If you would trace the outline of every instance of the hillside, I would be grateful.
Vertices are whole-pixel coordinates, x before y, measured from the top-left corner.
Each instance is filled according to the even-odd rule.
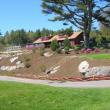
[[[109,59],[105,60],[106,59],[101,60],[100,58],[100,60],[96,59],[88,59],[79,57],[79,55],[76,55],[73,53],[67,55],[63,54],[54,54],[51,56],[50,57],[40,56],[38,49],[35,54],[31,53],[33,54],[24,54],[20,56],[19,55],[19,60],[23,62],[24,62],[25,65],[28,64],[31,66],[28,68],[24,67],[26,68],[21,68],[11,72],[1,71],[0,70],[0,75],[9,75],[23,77],[33,78],[37,78],[42,77],[40,78],[47,77],[47,73],[46,75],[44,71],[45,71],[53,67],[57,67],[58,66],[60,67],[57,72],[56,72],[52,74],[48,74],[48,77],[54,78],[55,77],[60,77],[58,78],[67,77],[83,77],[81,73],[78,72],[78,66],[80,63],[80,62],[85,60],[89,62],[90,66],[90,67],[97,66],[110,66],[110,61]],[[9,59],[11,58],[5,58],[7,59],[2,59],[0,62],[1,67],[2,65],[7,66],[13,65],[16,63],[10,63]]]

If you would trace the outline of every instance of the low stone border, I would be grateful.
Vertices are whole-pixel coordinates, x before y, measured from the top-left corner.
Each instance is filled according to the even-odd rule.
[[[39,77],[34,79],[48,80],[64,81],[92,81],[105,80],[110,80],[110,76],[100,76],[98,77],[94,77],[82,78],[76,77],[78,78],[72,77],[63,77],[61,78],[57,77],[51,78],[53,77]]]

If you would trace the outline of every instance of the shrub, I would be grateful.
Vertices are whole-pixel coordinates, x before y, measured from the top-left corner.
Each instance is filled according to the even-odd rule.
[[[64,50],[66,55],[67,54],[69,53],[69,47],[65,47]]]
[[[43,56],[45,52],[45,48],[40,48],[40,55]]]
[[[71,46],[71,49],[74,49],[74,46]]]
[[[30,63],[26,63],[25,66],[27,68],[31,67],[31,64]]]
[[[97,36],[95,40],[97,44],[98,48],[100,46],[102,41],[102,37],[101,36]]]
[[[61,54],[61,49],[59,47],[57,50],[56,48],[56,52],[59,54]]]
[[[74,50],[77,51],[79,51],[81,49],[80,45],[76,45],[75,47],[74,45]]]
[[[100,49],[96,48],[95,47],[95,51],[94,49],[95,53],[99,53],[100,51]]]
[[[4,49],[4,45],[0,44],[0,51],[3,51]]]
[[[76,45],[75,47],[74,45],[74,49],[77,55],[78,53],[79,55],[79,50],[82,48],[78,45]]]
[[[81,48],[81,53],[85,53],[86,49],[84,47],[82,50]]]
[[[100,47],[100,50],[104,50],[104,47]]]
[[[109,53],[109,51],[110,50],[106,49],[105,48],[104,53]]]
[[[89,48],[84,51],[87,53],[91,53],[92,51],[93,50]]]
[[[71,45],[70,40],[67,38],[66,38],[63,43],[64,43],[64,48],[67,47],[69,47],[70,49]]]
[[[30,58],[27,58],[26,56],[25,60],[26,62],[30,61]]]
[[[57,40],[53,40],[51,43],[51,49],[52,51],[56,51],[59,47],[59,45]]]

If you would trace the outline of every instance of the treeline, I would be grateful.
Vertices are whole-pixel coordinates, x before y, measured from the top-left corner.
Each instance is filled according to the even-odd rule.
[[[15,30],[15,31],[13,30],[10,32],[7,31],[4,36],[1,36],[0,39],[0,47],[4,46],[5,45],[24,45],[28,43],[31,43],[37,39],[41,37],[49,36],[53,36],[57,34],[61,34],[65,35],[64,34],[70,35],[74,32],[73,31],[72,27],[68,27],[70,28],[63,29],[56,31],[54,31],[44,28],[41,30],[39,30],[39,29],[34,32],[35,31],[28,31],[28,32],[23,29]],[[93,29],[92,29],[90,37],[92,39],[94,39],[95,43],[93,42],[94,44],[92,45],[96,45],[99,46],[104,44],[104,42],[110,42],[110,28],[108,28],[102,25],[100,25],[100,29],[99,30]]]
[[[52,36],[56,35],[57,34],[68,34],[69,35],[73,33],[73,31],[72,27],[70,27],[66,29],[63,29],[56,31],[51,30],[44,28],[41,30],[39,29],[34,32],[35,31],[28,31],[28,32],[23,29],[15,30],[16,31],[13,30],[10,32],[7,31],[4,36],[0,37],[0,45],[24,45],[28,43],[31,43],[37,39],[41,37]]]
[[[100,29],[99,30],[95,29],[94,28],[91,32],[91,36],[90,34],[91,39],[94,39],[95,43],[94,44],[99,47],[104,45],[108,43],[110,43],[110,28],[108,28],[101,24],[100,27]]]

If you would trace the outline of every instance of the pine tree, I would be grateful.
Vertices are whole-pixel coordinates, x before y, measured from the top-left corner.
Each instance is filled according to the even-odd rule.
[[[106,16],[102,16],[102,11],[109,7],[110,7],[110,0],[41,0],[43,1],[42,3],[43,13],[48,14],[53,14],[54,16],[54,18],[49,20],[54,21],[64,21],[64,25],[67,25],[68,23],[68,22],[72,24],[83,31],[83,37],[85,42],[85,46],[86,48],[89,47],[89,38],[91,30],[92,25],[94,18],[102,22],[104,23],[102,24],[110,24],[109,20],[105,18],[107,17]],[[99,5],[102,4],[104,5]]]
[[[67,37],[64,41],[64,49],[66,47],[70,48],[71,46],[70,41]]]
[[[51,43],[51,47],[52,51],[56,51],[59,47],[59,45],[57,41],[58,40],[53,40]]]

